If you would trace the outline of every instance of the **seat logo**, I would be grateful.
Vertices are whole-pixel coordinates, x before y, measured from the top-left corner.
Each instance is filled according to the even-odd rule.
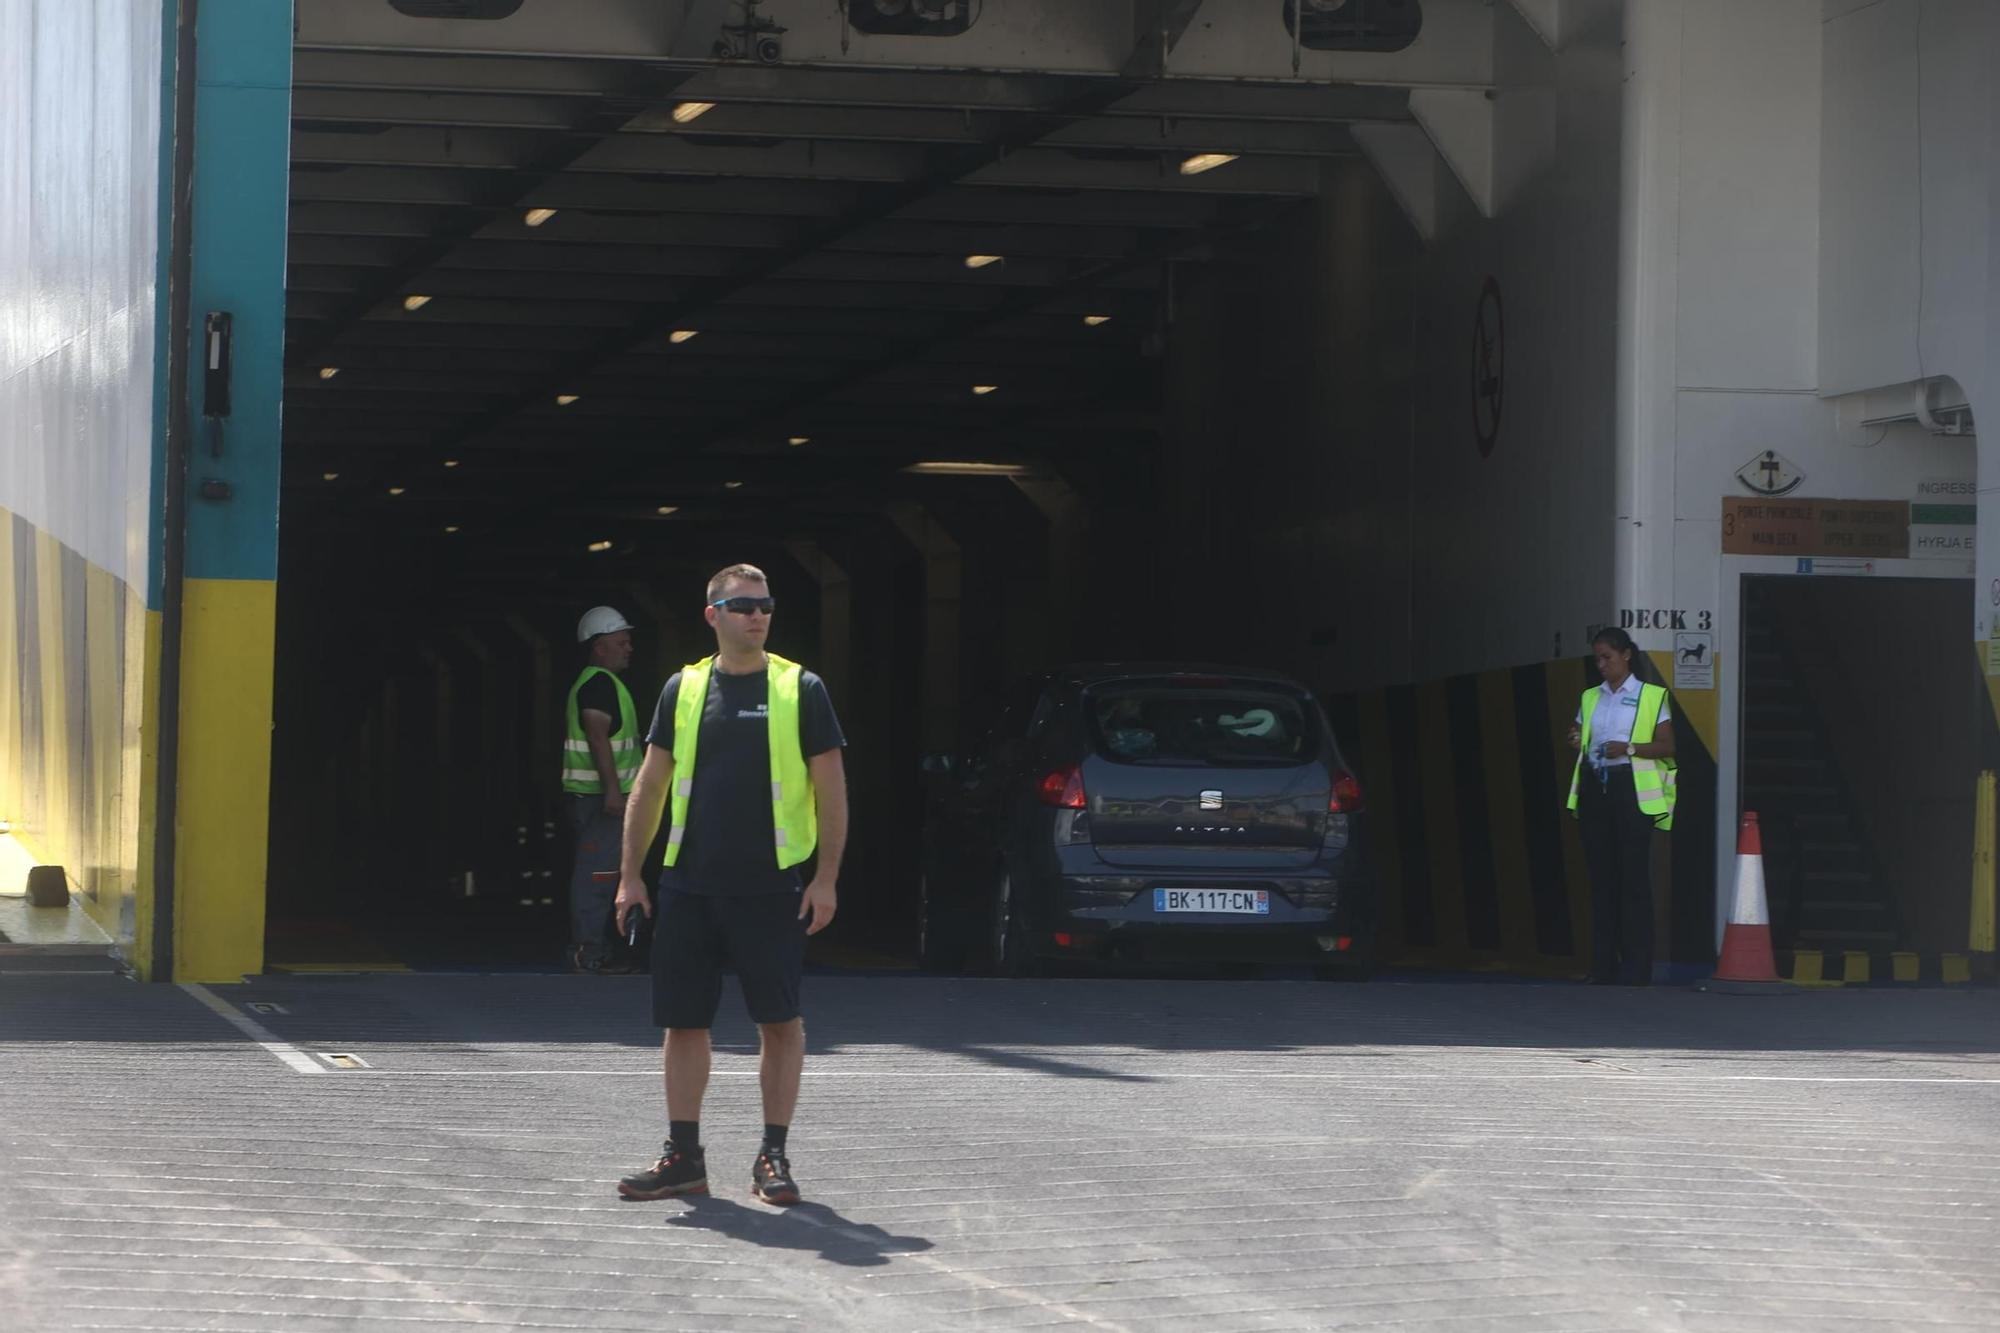
[[[1223,793],[1219,790],[1206,790],[1199,793],[1199,810],[1210,811],[1220,810],[1224,808]]]

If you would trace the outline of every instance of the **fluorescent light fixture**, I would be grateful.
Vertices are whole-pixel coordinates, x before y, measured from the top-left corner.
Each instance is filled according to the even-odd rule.
[[[689,329],[677,329],[670,332],[669,339],[672,344],[679,345],[687,343],[699,335],[699,330]]]
[[[428,295],[411,295],[405,297],[402,304],[405,310],[411,312],[418,311],[431,302],[433,298]]]
[[[972,386],[971,392],[978,396],[985,396],[996,392],[999,386],[990,384]]]
[[[964,260],[965,267],[972,269],[979,269],[1005,262],[1003,256],[990,254],[972,254],[966,256]]]
[[[1197,175],[1238,160],[1237,154],[1211,152],[1195,154],[1183,160],[1179,167],[1180,174],[1187,176]]]
[[[387,493],[392,496],[400,496],[406,493],[406,488],[399,486],[392,486],[387,489]]]
[[[337,480],[340,475],[337,471],[329,471],[322,474],[323,481],[330,482]]]
[[[327,366],[320,369],[318,373],[320,379],[324,381],[331,380],[337,376],[340,372],[340,368],[331,366]]]
[[[611,550],[613,546],[613,542],[609,540],[600,540],[589,543],[588,550],[593,553],[599,553]]]
[[[803,435],[796,435],[788,437],[787,444],[794,447],[808,445],[811,441],[811,437]]]
[[[672,111],[672,118],[675,123],[684,125],[690,123],[714,109],[717,103],[701,101],[686,101],[678,104]]]
[[[1112,316],[1101,314],[1090,314],[1083,317],[1083,322],[1090,327],[1098,327],[1111,321]]]
[[[575,394],[561,394],[556,397],[556,401],[559,406],[568,406],[578,401],[580,396]]]
[[[724,483],[725,489],[731,490],[740,489],[745,484],[741,481],[728,481]]]
[[[538,228],[557,215],[558,210],[551,208],[535,208],[527,211],[524,216],[525,225],[532,228]]]
[[[460,460],[454,459],[447,459],[443,461],[443,466],[447,469],[456,469],[460,464]]]
[[[929,461],[911,465],[904,470],[908,473],[922,475],[973,476],[1000,476],[1007,477],[1029,475],[1030,469],[1024,465],[1005,463],[965,461]]]
[[[656,513],[660,516],[669,516],[679,511],[679,506],[669,505],[663,505],[656,508]]]

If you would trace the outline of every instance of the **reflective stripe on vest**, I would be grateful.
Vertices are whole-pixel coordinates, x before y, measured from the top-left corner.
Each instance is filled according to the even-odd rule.
[[[770,653],[767,715],[775,855],[779,868],[794,867],[809,858],[817,846],[817,802],[802,747],[800,709],[801,666]],[[675,866],[685,837],[688,812],[693,792],[700,726],[713,669],[712,657],[683,669],[676,699],[673,755],[674,771],[665,864]]]
[[[1677,763],[1673,760],[1632,756],[1631,765],[1637,802],[1641,812],[1653,817],[1655,823],[1661,830],[1671,830],[1677,795]],[[1642,683],[1631,745],[1649,744],[1654,738],[1667,697],[1664,687]],[[1577,810],[1584,756],[1590,752],[1595,706],[1601,692],[1595,688],[1584,691],[1579,709],[1582,719],[1579,751],[1573,772],[1567,807],[1572,813]]]
[[[565,791],[577,795],[603,794],[603,784],[590,750],[588,736],[583,727],[578,699],[581,689],[595,674],[604,674],[612,681],[619,703],[618,725],[608,738],[621,792],[629,793],[643,758],[643,742],[638,733],[636,713],[631,696],[622,682],[615,674],[595,666],[588,666],[582,671],[569,692],[566,702],[566,734],[562,770],[562,784]]]

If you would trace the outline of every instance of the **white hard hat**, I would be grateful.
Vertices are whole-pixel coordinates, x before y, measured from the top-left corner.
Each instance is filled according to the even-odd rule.
[[[577,642],[584,643],[598,636],[633,629],[632,625],[614,608],[607,606],[599,606],[586,611],[577,624]]]

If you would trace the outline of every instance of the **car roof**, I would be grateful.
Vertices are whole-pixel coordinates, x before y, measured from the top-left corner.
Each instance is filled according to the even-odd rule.
[[[1049,680],[1084,686],[1124,679],[1184,675],[1219,676],[1231,679],[1283,686],[1309,693],[1295,678],[1272,670],[1202,662],[1141,660],[1129,662],[1103,662],[1070,664],[1048,673]]]

